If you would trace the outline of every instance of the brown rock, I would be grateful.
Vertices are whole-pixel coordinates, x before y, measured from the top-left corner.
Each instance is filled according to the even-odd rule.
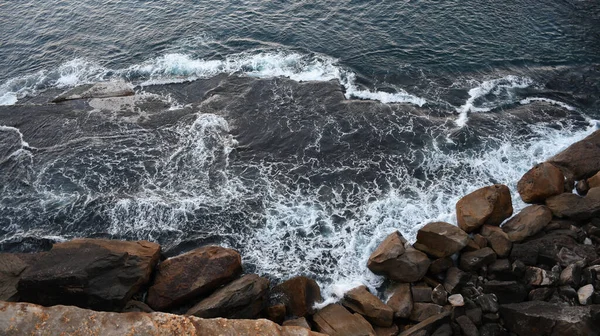
[[[359,314],[353,314],[339,304],[331,304],[320,310],[315,313],[313,320],[316,330],[331,336],[374,336],[375,332],[370,324]]]
[[[444,311],[442,306],[436,304],[430,303],[420,303],[414,302],[413,309],[409,318],[413,321],[421,322],[433,316],[440,314]]]
[[[422,284],[413,284],[411,290],[413,301],[414,302],[432,302],[432,288],[426,285],[427,284],[420,283]]]
[[[389,266],[388,264],[392,263],[393,265],[395,259],[404,254],[405,250],[404,246],[407,242],[401,234],[400,232],[396,231],[386,237],[383,242],[379,245],[371,255],[368,261],[367,267],[375,274],[380,274],[386,270]]]
[[[161,248],[158,244],[142,241],[130,242],[113,240],[93,239],[76,239],[71,241],[55,244],[50,251],[41,256],[37,261],[24,271],[18,284],[18,291],[21,300],[49,306],[60,304],[91,308],[99,310],[121,310],[124,306],[139,289],[149,281],[151,273],[159,258]]]
[[[411,289],[411,285],[407,283],[402,284],[398,284],[391,290],[391,294],[387,302],[387,305],[392,308],[397,318],[408,318],[412,312],[413,306],[413,302]]]
[[[546,205],[556,217],[563,218],[568,218],[581,221],[600,216],[600,188],[594,188],[589,190],[585,197],[570,193],[565,193],[551,197],[546,200]]]
[[[42,254],[31,254],[31,255],[12,253],[0,253],[0,301],[18,301],[17,288],[18,283],[25,269],[35,262]]]
[[[594,175],[586,180],[587,187],[588,190],[594,188],[600,187],[600,172],[599,172]]]
[[[437,274],[445,272],[454,265],[452,258],[448,257],[444,257],[446,258],[441,258],[434,260],[431,264],[429,268],[429,272],[434,275]]]
[[[450,312],[443,312],[443,313],[433,316],[415,325],[399,334],[399,336],[409,336],[426,335],[430,335],[440,327],[450,322]]]
[[[219,317],[239,319],[249,319],[256,318],[263,308],[265,301],[269,285],[269,280],[254,274],[248,274],[224,286],[213,293],[188,310],[187,315],[193,315],[198,317],[207,318]]]
[[[148,306],[148,305],[143,302],[134,300],[130,300],[125,306],[122,312],[142,312],[151,313],[155,311]]]
[[[478,245],[480,249],[485,247],[488,246],[488,241],[486,237],[485,237],[481,234],[475,234],[473,237],[473,241]]]
[[[398,335],[399,331],[399,327],[394,324],[390,327],[382,327],[374,326],[374,328],[376,336],[394,336]]]
[[[495,226],[484,225],[481,230],[481,234],[486,237],[489,245],[500,258],[504,258],[509,256],[512,248],[512,243],[509,238],[507,234],[500,228]]]
[[[276,323],[281,324],[285,318],[286,314],[286,309],[285,304],[281,303],[276,303],[265,308],[265,314],[264,314],[266,318]]]
[[[465,196],[457,202],[456,207],[458,226],[466,232],[473,232],[484,224],[497,226],[501,224],[504,220],[512,215],[513,211],[511,196],[508,187],[504,185],[496,184],[496,185],[485,187],[477,190]]]
[[[147,302],[154,310],[167,310],[195,298],[209,293],[224,284],[229,282],[241,273],[241,258],[238,252],[234,250],[217,246],[205,246],[166,260],[159,265],[157,274],[154,283],[149,289]]]
[[[483,267],[496,261],[497,256],[495,252],[491,248],[487,247],[486,248],[471,252],[466,252],[461,254],[460,261],[460,268],[466,271],[476,271]]]
[[[203,319],[191,316],[183,316],[164,313],[121,313],[101,312],[83,309],[71,306],[55,306],[47,308],[27,303],[12,303],[0,302],[0,334],[8,336],[35,335],[62,335],[66,336],[85,335],[120,336],[124,335],[133,336],[145,336],[149,335],[162,336],[245,336],[327,336],[296,326],[282,327],[266,319],[252,320]]]
[[[296,326],[301,327],[306,329],[311,330],[310,324],[308,322],[305,317],[302,317],[298,318],[290,320],[283,322],[283,326]]]
[[[533,205],[525,208],[519,213],[502,226],[503,231],[506,232],[509,238],[513,242],[520,242],[526,238],[534,235],[541,231],[552,219],[552,213],[547,207],[540,205]]]
[[[444,287],[440,284],[434,288],[431,295],[433,303],[435,303],[442,306],[447,304],[448,302],[448,294]]]
[[[453,294],[457,293],[460,288],[469,280],[469,275],[456,267],[452,267],[447,270],[445,281],[443,285],[448,293]]]
[[[271,295],[277,297],[277,300],[285,304],[286,308],[287,314],[291,316],[300,317],[315,313],[314,312],[314,304],[322,301],[322,298],[319,285],[312,279],[303,276],[299,276],[290,279],[274,287],[271,292]]]
[[[600,171],[600,131],[596,131],[584,139],[573,144],[563,151],[548,160],[548,161],[561,169],[565,175],[575,180],[579,180],[590,177]]]
[[[420,229],[417,234],[417,240],[414,246],[415,248],[438,258],[442,258],[450,256],[459,251],[467,245],[469,238],[465,232],[459,228],[451,224],[443,222],[434,222],[426,225]]]
[[[543,202],[546,198],[560,194],[564,191],[564,176],[560,169],[548,162],[544,162],[535,166],[525,174],[517,184],[517,189],[524,202],[529,203]]]
[[[392,308],[383,303],[379,298],[369,292],[365,286],[361,286],[348,291],[344,296],[343,305],[350,310],[360,314],[365,317],[365,319],[374,325],[385,327],[390,327],[393,322],[394,312]]]
[[[413,282],[418,281],[423,278],[428,269],[431,262],[427,255],[409,246],[404,247],[403,238],[397,231],[388,236],[369,258],[368,267],[373,273],[385,276],[392,280],[400,282]]]

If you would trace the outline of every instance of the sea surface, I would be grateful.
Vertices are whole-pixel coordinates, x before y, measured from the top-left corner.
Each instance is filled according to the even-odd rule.
[[[78,237],[146,239],[161,243],[169,256],[206,244],[219,244],[240,249],[248,272],[256,272],[278,281],[303,273],[319,280],[329,301],[358,283],[377,289],[384,280],[365,269],[368,256],[385,236],[397,229],[411,241],[420,227],[433,220],[455,223],[454,204],[463,195],[485,185],[501,182],[510,186],[516,210],[524,206],[516,193],[516,182],[529,168],[597,129],[600,116],[600,2],[587,0],[497,1],[470,0],[424,1],[255,1],[26,0],[0,2],[0,250],[25,251],[48,248],[52,242]],[[40,106],[59,93],[79,85],[101,82],[126,82],[136,89],[136,97],[127,104],[111,101]]]

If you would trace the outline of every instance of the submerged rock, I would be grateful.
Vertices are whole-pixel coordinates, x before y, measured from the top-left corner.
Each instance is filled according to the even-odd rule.
[[[419,250],[434,256],[438,258],[442,258],[450,256],[464,248],[466,246],[469,239],[468,235],[461,229],[451,224],[443,222],[433,222],[426,225],[420,229],[417,234],[417,240],[413,247]]]
[[[461,229],[469,233],[474,231],[484,224],[498,226],[507,218],[511,216],[513,212],[512,201],[509,188],[504,185],[496,184],[496,185],[485,187],[477,190],[465,196],[456,203],[456,210],[458,225]]]

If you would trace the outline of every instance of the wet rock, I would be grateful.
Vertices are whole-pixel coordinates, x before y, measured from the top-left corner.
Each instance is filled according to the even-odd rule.
[[[367,267],[374,273],[385,276],[392,280],[400,282],[413,282],[418,281],[423,278],[431,262],[427,255],[409,246],[405,247],[405,240],[398,232],[394,232],[385,239],[372,254],[369,259]]]
[[[290,320],[283,322],[283,326],[296,326],[301,327],[306,329],[311,330],[310,324],[308,322],[305,317],[302,317],[298,318]]]
[[[584,197],[571,193],[565,193],[551,197],[546,200],[546,205],[551,211],[554,216],[561,218],[568,218],[580,221],[583,221],[600,215],[600,188],[594,188],[589,190],[586,196]]]
[[[431,296],[432,302],[442,306],[446,304],[448,300],[448,294],[444,287],[440,284],[433,289]]]
[[[205,246],[166,260],[159,265],[157,274],[154,283],[149,289],[147,302],[154,310],[168,310],[195,298],[209,293],[234,279],[242,271],[240,254],[234,250],[217,246]]]
[[[23,272],[41,256],[41,254],[34,254],[0,253],[0,301],[18,301],[17,286]]]
[[[450,256],[464,248],[467,244],[469,238],[466,232],[451,224],[443,222],[434,222],[426,225],[419,230],[417,234],[417,240],[414,246],[417,249],[438,258],[442,258]]]
[[[453,266],[453,260],[449,257],[444,257],[446,258],[441,258],[434,260],[431,264],[429,268],[429,273],[434,275],[445,272],[451,267]]]
[[[456,321],[459,325],[464,336],[479,336],[479,333],[476,326],[475,325],[467,316],[464,315],[457,318]]]
[[[445,312],[440,314],[433,316],[415,325],[399,334],[399,336],[407,336],[428,335],[432,333],[442,326],[442,325],[449,324],[450,320],[450,312]]]
[[[594,292],[594,288],[592,284],[588,284],[580,288],[577,292],[578,299],[580,304],[583,305],[587,305],[591,303],[591,299],[592,295]]]
[[[540,205],[534,205],[524,208],[523,210],[508,221],[502,226],[503,231],[506,232],[509,238],[513,242],[519,242],[540,232],[552,219],[552,212],[547,207]]]
[[[481,234],[486,238],[489,245],[500,258],[508,257],[512,248],[512,243],[508,236],[501,228],[494,226],[484,225],[481,230]]]
[[[586,180],[579,180],[581,181],[577,181],[575,185],[576,191],[578,194],[583,196],[586,195],[590,188]]]
[[[393,309],[394,313],[397,318],[408,318],[413,310],[413,301],[411,292],[411,288],[410,284],[407,283],[403,284],[399,284],[394,287],[388,300],[386,304]]]
[[[597,172],[600,171],[600,131],[596,131],[584,139],[573,144],[547,161],[553,164],[561,169],[565,175],[575,180],[580,180],[592,176]]]
[[[546,198],[560,194],[564,191],[564,176],[560,169],[548,162],[544,162],[535,166],[524,175],[517,184],[517,189],[523,201],[527,203],[532,203],[543,202]]]
[[[501,305],[500,312],[503,319],[508,330],[519,335],[577,336],[585,336],[597,334],[600,321],[592,310],[588,307],[573,307],[540,301],[525,302],[513,304]]]
[[[476,271],[480,269],[484,266],[494,262],[497,257],[495,252],[491,248],[487,247],[476,251],[462,253],[460,259],[460,268],[466,271]]]
[[[448,302],[454,307],[461,307],[465,304],[463,296],[460,294],[453,294],[448,297]]]
[[[362,336],[375,335],[375,332],[370,324],[359,314],[352,314],[344,307],[338,304],[331,304],[320,310],[315,313],[313,320],[316,330],[331,336]]]
[[[431,303],[422,303],[414,302],[413,309],[410,315],[410,320],[418,322],[422,322],[428,318],[443,313],[443,307],[439,305]]]
[[[489,294],[495,294],[500,304],[511,303],[516,303],[524,301],[527,297],[527,291],[523,285],[515,281],[500,281],[492,280],[484,284],[483,289],[484,293]]]
[[[377,297],[369,292],[365,286],[361,286],[348,291],[344,296],[343,305],[350,310],[360,314],[365,317],[365,319],[374,325],[385,327],[390,327],[393,322],[394,312],[392,308],[385,304]]]
[[[55,103],[71,100],[83,99],[98,98],[121,97],[134,95],[134,93],[132,85],[124,82],[105,82],[93,84],[82,85],[67,91],[61,94],[51,101]]]
[[[564,267],[569,267],[567,266],[573,265],[577,263],[584,263],[585,265],[585,259],[571,250],[565,247],[562,247],[559,251],[557,255],[557,258],[560,265]]]
[[[482,309],[482,312],[487,313],[496,313],[498,310],[499,304],[498,306],[498,301],[497,297],[493,294],[482,294],[475,299],[476,304]]]
[[[269,285],[269,280],[254,274],[248,274],[220,288],[187,311],[187,315],[193,315],[198,317],[207,318],[219,317],[239,319],[249,319],[256,318],[263,308],[265,301]]]
[[[286,307],[287,314],[291,316],[300,317],[315,313],[314,312],[314,304],[322,301],[322,298],[319,285],[312,279],[303,276],[299,276],[290,279],[274,287],[271,292],[271,295],[275,297],[283,303]]]
[[[0,334],[8,336],[33,335],[87,335],[120,336],[124,335],[135,336],[157,335],[172,336],[218,336],[222,335],[253,336],[257,335],[270,336],[326,336],[300,327],[282,327],[268,320],[229,320],[220,318],[214,319],[203,319],[191,316],[184,316],[162,313],[121,313],[101,312],[61,305],[48,308],[27,303],[12,303],[0,302]]]
[[[142,241],[129,242],[123,241],[95,239],[76,239],[71,241],[55,244],[50,251],[41,256],[37,261],[24,271],[18,284],[18,292],[21,300],[48,306],[60,304],[87,307],[98,310],[120,310],[142,286],[148,283],[151,273],[159,258],[161,248],[158,244]]]
[[[458,226],[463,230],[467,232],[473,232],[484,224],[496,226],[500,225],[504,220],[512,215],[513,211],[511,196],[508,187],[504,185],[497,184],[479,189],[465,196],[457,202],[456,207]]]
[[[406,239],[402,236],[400,232],[396,231],[386,237],[383,242],[379,244],[379,245],[371,255],[368,261],[367,267],[376,274],[379,274],[385,271],[390,265],[387,264],[393,263],[395,259],[404,254],[405,250]]]
[[[469,275],[456,267],[452,267],[448,269],[444,283],[445,288],[448,293],[453,294],[457,293],[460,288],[469,280]]]
[[[554,288],[550,288],[547,287],[543,288],[537,288],[530,291],[528,297],[529,301],[548,301],[553,294],[554,294]]]
[[[411,289],[413,301],[416,302],[432,302],[432,290],[429,286],[422,284],[416,284],[418,285],[413,285]]]

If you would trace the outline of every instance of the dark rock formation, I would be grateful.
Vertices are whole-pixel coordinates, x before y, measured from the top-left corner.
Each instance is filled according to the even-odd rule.
[[[485,266],[494,262],[497,257],[495,252],[491,248],[487,247],[476,251],[462,253],[460,259],[460,269],[467,271],[476,271]]]

